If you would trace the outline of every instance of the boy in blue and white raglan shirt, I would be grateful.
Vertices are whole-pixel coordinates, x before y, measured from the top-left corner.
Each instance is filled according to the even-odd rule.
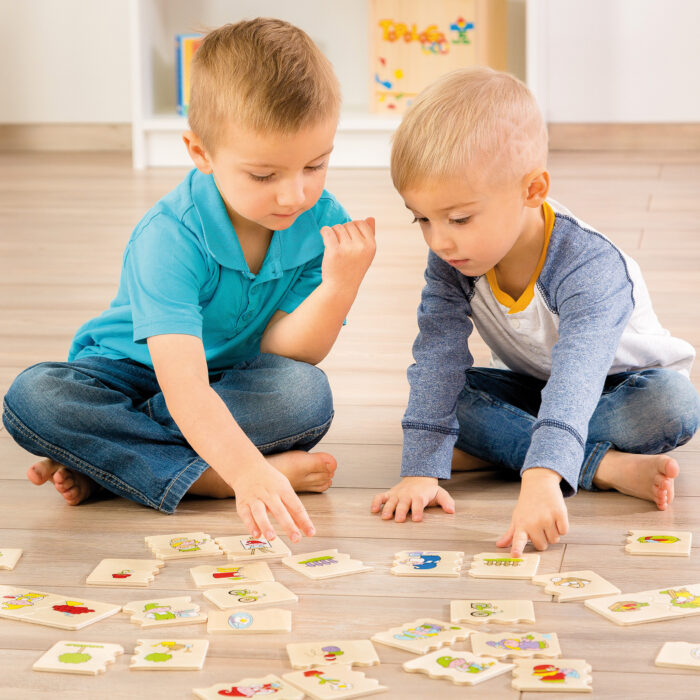
[[[29,468],[27,476],[35,485],[51,482],[70,505],[77,505],[98,487],[170,514],[186,493],[224,498],[235,496],[238,513],[252,536],[274,537],[270,513],[294,542],[315,531],[296,491],[323,491],[329,487],[337,464],[331,454],[308,452],[326,434],[333,416],[332,396],[325,374],[315,366],[331,350],[374,254],[374,221],[353,221],[324,185],[339,114],[339,84],[327,59],[303,31],[281,20],[261,18],[220,27],[205,36],[193,59],[189,130],[182,136],[196,169],[145,215],[133,233],[124,253],[119,289],[109,309],[77,330],[67,362],[43,362],[17,376],[5,398],[3,420],[8,432],[28,451],[46,458]]]
[[[612,489],[654,502],[663,511],[671,502],[679,464],[664,453],[688,441],[697,429],[700,413],[699,397],[688,377],[695,353],[692,345],[671,336],[657,321],[638,265],[606,238],[548,197],[547,130],[531,92],[513,77],[487,69],[453,71],[421,92],[395,134],[392,156],[392,179],[430,248],[418,320],[420,332],[413,347],[415,362],[409,369],[410,397],[403,421],[404,439],[401,482],[373,500],[372,511],[403,522],[409,510],[420,521],[424,507],[437,504],[454,513],[454,500],[437,483],[455,471],[490,464],[519,471],[522,478],[520,495],[507,532],[497,543],[518,557],[529,539],[537,549],[544,549],[569,530],[564,498],[582,489]],[[492,351],[492,367],[474,368],[467,341],[474,326]]]

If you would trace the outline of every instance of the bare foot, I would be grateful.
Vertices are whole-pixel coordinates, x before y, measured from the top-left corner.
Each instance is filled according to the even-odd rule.
[[[680,471],[677,461],[668,455],[643,455],[609,450],[601,461],[593,481],[596,487],[605,490],[614,489],[624,494],[651,501],[661,510],[666,510],[674,499],[674,481]]]
[[[323,492],[331,486],[333,476],[337,467],[337,461],[330,454],[321,452],[315,453],[310,453],[295,450],[264,457],[269,463],[288,478],[294,490],[298,492]],[[217,498],[229,498],[235,495],[233,490],[213,469],[208,468],[190,488],[187,492],[193,495],[206,496]]]
[[[486,468],[492,466],[489,462],[486,461],[471,455],[457,448],[453,448],[452,471],[468,471]]]
[[[271,465],[287,476],[294,490],[298,492],[323,492],[331,486],[333,477],[337,467],[337,461],[332,455],[323,452],[309,453],[302,451],[294,450],[265,457]]]
[[[86,476],[70,469],[50,459],[43,459],[30,467],[27,473],[28,479],[36,485],[41,485],[50,480],[56,489],[69,505],[77,505],[90,496],[94,482]]]

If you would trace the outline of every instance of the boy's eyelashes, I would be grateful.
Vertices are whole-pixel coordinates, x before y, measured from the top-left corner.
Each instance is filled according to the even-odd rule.
[[[266,175],[257,175],[253,173],[249,173],[249,176],[254,180],[258,182],[265,182],[269,181],[274,177],[275,173],[271,173]],[[321,170],[325,168],[328,162],[325,161],[319,164],[311,166],[307,166],[303,169],[308,172],[313,172]]]
[[[471,219],[471,215],[466,217],[462,217],[455,219],[449,219],[449,223],[457,225],[463,225],[467,223]],[[427,217],[421,217],[415,216],[411,223],[426,223],[429,221]]]

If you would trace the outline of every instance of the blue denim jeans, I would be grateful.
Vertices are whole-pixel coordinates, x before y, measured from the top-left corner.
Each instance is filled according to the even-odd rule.
[[[91,357],[71,362],[47,362],[30,367],[15,379],[4,399],[3,421],[7,430],[23,448],[34,454],[50,458],[88,477],[109,491],[166,513],[172,513],[183,496],[209,466],[191,448],[170,415],[152,369],[134,361]],[[330,427],[333,415],[332,394],[325,374],[314,366],[275,355],[263,354],[225,371],[210,373],[210,384],[227,405],[238,424],[264,455],[293,449],[308,450],[317,444]]]
[[[579,478],[579,487],[594,491],[593,480],[601,459],[610,448],[625,452],[644,454],[657,454],[669,451],[689,441],[696,431],[700,420],[700,397],[691,382],[677,371],[662,369],[649,369],[609,375],[599,402],[589,422],[589,431]],[[457,414],[460,432],[455,447],[497,466],[519,471],[524,463],[540,403],[544,381],[505,370],[485,368],[473,368],[466,373],[466,383],[458,399]]]

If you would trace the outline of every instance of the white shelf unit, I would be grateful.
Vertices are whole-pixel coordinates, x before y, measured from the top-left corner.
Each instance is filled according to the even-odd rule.
[[[176,114],[175,58],[174,40],[175,34],[198,31],[255,16],[274,16],[296,24],[305,30],[331,60],[343,88],[343,107],[331,162],[333,167],[388,167],[391,135],[398,125],[401,117],[370,114],[368,81],[369,65],[369,0],[214,0],[130,0],[132,85],[132,144],[133,164],[136,169],[158,166],[185,166],[191,164],[180,135],[187,127],[186,119]],[[514,6],[522,6],[526,0],[510,0]]]

